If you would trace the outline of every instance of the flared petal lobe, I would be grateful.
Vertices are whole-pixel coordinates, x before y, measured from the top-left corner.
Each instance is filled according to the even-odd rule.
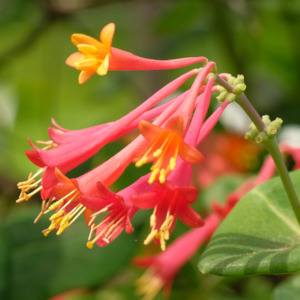
[[[152,173],[149,179],[149,183],[153,183],[157,178],[160,183],[164,183],[169,173],[175,169],[178,154],[185,161],[193,163],[200,163],[203,159],[202,154],[195,148],[184,142],[183,137],[183,131],[184,122],[182,116],[176,116],[167,121],[165,128],[161,128],[158,126],[154,125],[147,121],[142,120],[139,124],[139,129],[142,135],[149,141],[149,145],[141,158],[137,159],[136,166],[139,167],[148,162],[154,161],[151,169]]]

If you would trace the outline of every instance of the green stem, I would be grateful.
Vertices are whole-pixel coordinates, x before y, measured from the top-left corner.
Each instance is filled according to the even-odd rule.
[[[296,193],[288,172],[286,165],[279,149],[276,137],[274,137],[269,139],[264,143],[266,147],[273,159],[282,182],[293,210],[299,224],[300,226],[300,204]],[[240,105],[250,118],[259,131],[264,131],[266,126],[257,112],[247,98],[243,92],[236,98],[236,102]]]
[[[276,137],[272,137],[264,143],[266,147],[273,159],[282,182],[285,189],[292,208],[300,226],[300,204],[296,193],[288,172],[286,165],[279,149]],[[257,112],[248,99],[244,93],[237,96],[236,101],[243,109],[252,121],[258,130],[258,131],[262,132],[266,130],[266,126]],[[225,88],[230,92],[233,93],[235,92],[235,88],[225,80],[217,76],[216,82]]]

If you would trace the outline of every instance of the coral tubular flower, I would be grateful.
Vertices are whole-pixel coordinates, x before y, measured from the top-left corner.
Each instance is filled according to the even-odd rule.
[[[167,250],[155,256],[141,258],[137,257],[133,261],[134,264],[142,267],[146,267],[147,269],[143,276],[136,281],[137,289],[137,294],[143,296],[142,300],[152,300],[161,289],[163,289],[164,294],[167,298],[170,294],[172,285],[175,276],[180,268],[187,262],[203,243],[207,242],[221,221],[221,217],[217,214],[213,213],[205,220],[205,224],[203,227],[190,230],[190,231],[174,241],[167,249]]]
[[[81,84],[88,80],[92,75],[96,73],[101,76],[106,75],[109,70],[151,70],[172,69],[187,66],[195,63],[208,61],[205,57],[197,57],[168,60],[158,60],[142,58],[126,51],[111,47],[112,42],[115,30],[115,23],[108,23],[101,31],[100,36],[100,40],[97,40],[89,36],[82,34],[73,34],[71,38],[74,45],[78,48],[79,52],[74,53],[67,58],[66,64],[81,71],[79,78],[79,83]]]
[[[184,160],[191,163],[200,163],[203,159],[203,155],[196,149],[183,141],[183,117],[177,116],[169,120],[166,124],[164,129],[154,125],[146,121],[140,121],[139,125],[139,129],[142,134],[151,144],[145,154],[136,162],[136,166],[139,167],[146,163],[154,160],[154,163],[151,168],[152,173],[149,179],[149,183],[153,183],[156,179],[158,177],[160,183],[164,183],[168,174],[175,168],[178,155]]]
[[[136,194],[140,193],[140,191],[146,191],[150,188],[147,182],[148,177],[147,174],[129,186],[117,193],[114,193],[108,189],[100,182],[97,183],[98,191],[98,195],[96,196],[83,195],[80,202],[90,210],[94,212],[89,217],[88,224],[90,227],[89,241],[87,243],[87,247],[91,249],[96,242],[101,247],[105,246],[114,240],[123,230],[125,228],[126,233],[130,233],[134,230],[131,224],[131,219],[140,208],[135,207],[131,201],[131,197]],[[108,213],[99,224],[95,225],[95,219],[107,211]]]
[[[161,245],[163,252],[166,248],[166,240],[168,240],[171,232],[172,232],[178,216],[184,224],[191,227],[198,227],[203,225],[204,223],[202,219],[190,206],[197,198],[198,193],[197,189],[190,187],[177,187],[168,182],[164,184],[155,183],[155,189],[151,192],[138,195],[132,197],[132,202],[139,208],[144,209],[155,208],[150,218],[150,233],[144,242],[145,246],[153,240]]]

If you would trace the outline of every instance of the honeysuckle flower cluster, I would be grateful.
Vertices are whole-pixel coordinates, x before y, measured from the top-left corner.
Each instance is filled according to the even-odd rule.
[[[196,164],[198,172],[205,172],[208,164],[203,163],[206,159],[213,160],[214,164],[218,164],[220,157],[226,157],[232,165],[241,160],[252,163],[259,150],[251,144],[241,144],[239,140],[231,139],[230,144],[235,143],[234,150],[247,148],[243,151],[226,153],[226,147],[218,145],[220,151],[212,151],[212,144],[207,137],[218,121],[227,105],[233,101],[240,101],[246,87],[243,76],[234,77],[229,74],[217,74],[215,63],[201,56],[168,60],[157,60],[139,57],[129,52],[112,47],[115,25],[111,22],[101,30],[99,40],[83,34],[73,34],[71,40],[78,50],[67,58],[66,64],[80,71],[78,83],[82,84],[94,74],[105,76],[109,71],[160,70],[188,67],[192,68],[166,85],[120,119],[78,130],[67,130],[52,120],[53,126],[48,129],[49,141],[38,141],[40,148],[29,140],[32,150],[26,151],[27,158],[38,167],[37,172],[29,174],[28,179],[19,183],[20,194],[17,203],[27,201],[38,193],[41,197],[41,211],[34,221],[37,222],[42,216],[49,214],[49,226],[42,232],[47,237],[53,230],[59,236],[82,215],[89,229],[86,246],[92,248],[96,245],[103,247],[111,243],[124,231],[129,234],[134,230],[131,219],[142,210],[152,210],[149,222],[149,233],[144,238],[145,246],[153,241],[160,245],[162,252],[155,256],[134,259],[135,264],[149,268],[138,282],[138,292],[146,299],[153,299],[160,289],[164,289],[166,295],[170,293],[172,282],[178,270],[211,236],[220,223],[244,194],[255,186],[271,178],[277,169],[271,156],[267,157],[256,179],[250,178],[236,191],[229,195],[225,204],[212,203],[213,212],[204,219],[192,206],[198,199],[198,190],[193,184],[193,168]],[[102,148],[129,133],[133,134],[138,133],[117,153],[93,169],[75,178],[70,178],[67,173],[72,170],[99,152]],[[282,119],[271,120],[265,115],[258,127],[252,123],[246,137],[260,143],[268,143],[274,136],[282,124]],[[114,190],[112,186],[131,163],[138,168],[146,164],[151,165],[148,172],[121,190]],[[167,246],[169,240],[178,219],[193,229]],[[217,171],[210,174],[201,174],[197,177],[202,181],[198,186],[205,187],[217,176],[229,168],[219,163]],[[300,150],[287,145],[281,145],[280,150],[293,157],[295,169],[300,167]],[[221,104],[212,113],[208,113],[213,92]],[[189,88],[182,90],[182,85],[189,80],[193,81]],[[239,164],[234,170],[243,171],[248,166]],[[198,149],[205,149],[205,143],[209,145],[209,150],[202,152]]]
[[[201,227],[204,223],[203,219],[190,205],[197,200],[198,190],[191,185],[192,165],[199,164],[206,158],[196,148],[214,127],[229,101],[225,100],[209,117],[207,115],[212,93],[219,89],[215,81],[215,62],[209,62],[203,57],[184,58],[164,61],[143,58],[111,46],[116,25],[112,24],[105,25],[100,34],[100,40],[81,34],[73,34],[71,39],[79,50],[67,58],[66,63],[80,71],[79,83],[83,83],[94,74],[104,75],[110,70],[157,70],[178,68],[202,62],[198,69],[193,69],[177,78],[162,88],[136,108],[120,119],[80,130],[68,130],[61,127],[53,120],[53,126],[48,129],[50,141],[40,143],[43,147],[38,147],[28,140],[33,149],[26,152],[27,157],[39,168],[35,174],[30,174],[27,180],[17,185],[21,191],[17,202],[27,201],[34,195],[40,193],[42,200],[41,211],[35,221],[45,214],[51,213],[49,227],[42,231],[46,237],[53,230],[58,236],[83,214],[90,231],[86,247],[92,248],[96,243],[101,247],[113,242],[123,230],[130,234],[134,229],[130,221],[140,209],[153,209],[150,221],[150,231],[143,244],[148,244],[153,240],[161,245],[162,250],[166,250],[166,244],[174,228],[177,218],[190,227]],[[119,152],[95,168],[76,178],[69,178],[66,174],[101,150],[105,146],[137,128],[140,133]],[[150,172],[120,191],[113,191],[109,189],[113,185],[132,162],[138,167],[152,162]],[[194,80],[190,88],[176,96],[172,96],[190,77]]]

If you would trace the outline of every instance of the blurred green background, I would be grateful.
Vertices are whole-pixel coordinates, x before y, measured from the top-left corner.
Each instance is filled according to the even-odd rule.
[[[65,65],[65,59],[77,50],[70,40],[71,34],[76,32],[98,37],[102,27],[111,21],[117,25],[113,46],[146,57],[164,59],[191,56],[204,56],[217,63],[218,71],[246,75],[247,94],[260,114],[268,114],[273,118],[277,116],[283,118],[285,124],[299,124],[300,102],[298,93],[300,81],[300,2],[296,0],[209,0],[138,1],[96,0],[1,0],[0,5],[0,190],[0,299],[46,300],[64,291],[79,289],[77,295],[62,299],[107,299],[112,300],[135,299],[133,282],[143,272],[129,265],[134,255],[148,252],[141,248],[144,233],[148,230],[148,215],[141,214],[134,221],[137,230],[131,235],[123,235],[106,248],[87,249],[85,245],[88,228],[81,222],[76,223],[59,238],[54,235],[44,238],[40,231],[48,226],[47,217],[34,226],[32,221],[38,213],[40,202],[38,198],[16,205],[14,200],[18,198],[17,182],[23,180],[37,168],[24,156],[24,151],[29,149],[27,136],[33,141],[48,140],[47,129],[53,117],[63,128],[78,129],[117,119],[144,100],[165,84],[188,69],[144,72],[110,72],[103,79],[95,75],[83,85],[78,84],[79,72]],[[171,299],[215,299],[271,299],[272,289],[281,278],[255,277],[246,279],[203,276],[197,272],[197,257],[192,262],[185,266],[176,279]],[[80,174],[98,164],[113,151],[117,151],[122,145],[122,141],[111,145],[74,172]],[[126,176],[121,177],[120,186],[127,185],[128,177],[140,175],[131,167]],[[213,188],[220,194],[231,191],[218,184]],[[187,228],[178,226],[177,235]]]

